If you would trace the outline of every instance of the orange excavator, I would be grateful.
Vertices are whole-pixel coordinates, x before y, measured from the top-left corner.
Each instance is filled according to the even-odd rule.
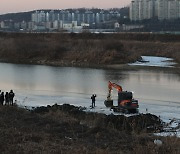
[[[133,93],[131,92],[123,91],[122,87],[119,85],[115,83],[113,83],[110,81],[109,80],[108,87],[108,94],[107,99],[104,103],[106,107],[111,107],[111,110],[112,108],[114,112],[117,112],[128,113],[126,114],[131,113],[136,113],[140,112],[138,110],[139,106],[138,104],[138,100],[135,100],[133,97]],[[113,101],[111,92],[112,92],[113,87],[114,88],[118,91],[118,105],[116,106],[113,105]]]

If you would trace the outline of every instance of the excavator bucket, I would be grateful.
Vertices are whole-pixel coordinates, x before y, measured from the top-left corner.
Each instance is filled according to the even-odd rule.
[[[105,100],[104,103],[106,107],[113,107],[113,100]]]

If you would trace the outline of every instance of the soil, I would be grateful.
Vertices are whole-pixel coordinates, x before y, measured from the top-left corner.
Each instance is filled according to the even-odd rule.
[[[157,137],[152,135],[153,132],[158,132],[162,130],[162,122],[157,116],[150,114],[142,114],[134,116],[126,117],[123,115],[106,115],[97,113],[85,112],[85,108],[81,107],[76,107],[68,104],[60,105],[56,104],[52,106],[34,108],[33,110],[24,109],[14,106],[0,106],[0,145],[1,153],[76,153],[141,153],[145,149],[151,153],[152,149],[157,153],[161,152],[166,153],[174,151],[178,153],[180,149],[177,148],[180,140],[176,138],[169,139],[175,141],[169,144],[167,138]],[[154,140],[158,138],[161,139],[164,143],[163,147],[158,147],[154,144]]]

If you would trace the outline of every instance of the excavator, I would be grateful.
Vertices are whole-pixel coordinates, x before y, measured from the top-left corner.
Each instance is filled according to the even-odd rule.
[[[124,91],[123,90],[121,86],[115,83],[113,83],[110,81],[109,80],[108,87],[108,93],[107,100],[104,101],[104,103],[106,107],[110,107],[115,112],[119,112],[129,114],[133,113],[137,113],[139,112],[138,107],[139,109],[138,100],[133,99],[133,94],[132,92]],[[118,91],[118,105],[116,106],[113,105],[113,101],[111,92],[112,92],[113,87],[114,88]]]

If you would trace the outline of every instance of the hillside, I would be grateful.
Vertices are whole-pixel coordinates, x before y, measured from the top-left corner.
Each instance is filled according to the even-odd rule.
[[[26,21],[27,22],[31,20],[31,15],[33,11],[29,11],[31,12],[25,12],[15,13],[11,13],[0,15],[0,21],[11,20],[13,20],[15,22],[19,22]]]

